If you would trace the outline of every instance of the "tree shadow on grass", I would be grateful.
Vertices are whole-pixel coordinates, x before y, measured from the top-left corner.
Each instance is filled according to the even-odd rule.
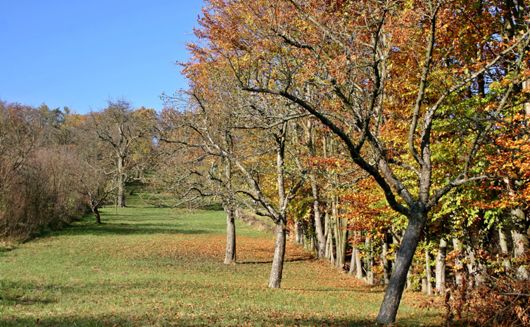
[[[348,292],[353,294],[356,293],[361,293],[359,294],[366,293],[364,290],[360,291],[358,286],[354,286],[356,287],[344,288],[333,287],[317,288],[283,288],[284,291],[308,292],[316,292],[329,293],[344,292]],[[382,294],[382,292],[380,291],[375,291],[371,293],[378,293]]]
[[[228,317],[213,316],[209,316],[198,317],[194,319],[188,318],[178,318],[170,317],[162,318],[154,316],[152,317],[124,317],[113,314],[104,314],[106,315],[83,316],[66,316],[37,318],[23,317],[4,317],[0,316],[0,325],[5,327],[26,326],[133,326],[142,326],[157,325],[161,324],[169,326],[197,326],[220,325],[227,325],[222,321]],[[238,317],[230,321],[228,325],[249,325],[253,324],[260,325],[285,326],[378,326],[374,321],[366,319],[320,318],[315,317],[299,318],[277,318],[254,316],[248,319],[245,317]],[[428,315],[423,317],[413,318],[398,319],[399,326],[434,326],[436,325],[424,323],[422,318],[428,318]]]
[[[193,317],[181,317],[187,315],[185,309],[179,306],[168,308],[165,315],[160,316],[158,311],[110,313],[95,312],[64,315],[60,313],[46,310],[37,316],[31,317],[21,313],[25,310],[19,306],[42,305],[54,305],[61,298],[54,295],[36,295],[31,293],[35,290],[41,292],[54,291],[58,294],[73,293],[78,292],[78,287],[53,284],[40,285],[28,282],[1,281],[0,286],[0,306],[18,306],[19,309],[10,314],[0,315],[0,326],[146,326],[155,325],[174,326],[243,325],[327,326],[376,326],[373,321],[363,317],[349,319],[344,317],[322,316],[315,316],[310,313],[300,317],[296,312],[275,312],[251,309],[236,313],[232,312],[201,313]],[[398,326],[426,326],[433,325],[432,321],[440,320],[437,312],[424,312],[419,314],[402,317],[398,317]],[[118,283],[110,285],[112,290],[120,291],[125,286],[133,289],[153,287],[159,287],[148,283],[142,282],[135,284],[124,284]],[[102,307],[97,310],[110,311],[109,307]],[[201,283],[197,282],[192,288],[201,287]],[[178,287],[181,285],[176,283],[173,287]],[[87,284],[87,289],[94,286]],[[160,286],[166,282],[159,281]],[[189,286],[189,282],[185,281],[185,285]]]
[[[318,259],[312,256],[303,256],[301,257],[287,258],[283,261],[286,262],[295,262],[310,261],[314,261],[318,260]],[[242,261],[237,261],[236,264],[244,264],[242,265],[249,264],[271,264],[273,260],[246,260]]]
[[[61,234],[76,235],[92,235],[96,236],[109,235],[139,235],[162,234],[168,234],[172,235],[181,234],[210,234],[212,231],[200,229],[181,229],[174,225],[160,224],[151,224],[147,223],[141,224],[111,223],[95,224],[86,223],[86,224],[69,226],[62,231]]]
[[[40,288],[33,284],[29,283],[8,281],[0,281],[0,305],[22,305],[49,304],[55,303],[58,301],[55,299],[47,296],[31,294],[33,290]]]

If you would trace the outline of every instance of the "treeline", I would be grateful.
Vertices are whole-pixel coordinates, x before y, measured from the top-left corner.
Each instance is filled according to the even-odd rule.
[[[50,110],[46,107],[34,108],[23,106],[0,103],[0,221],[2,237],[29,238],[45,227],[58,228],[82,214],[84,210],[81,197],[74,192],[72,188],[75,184],[69,174],[62,174],[70,169],[74,159],[59,146],[69,136],[57,128],[64,120],[63,113],[58,110]]]
[[[84,115],[73,114],[67,109],[51,109],[44,105],[37,108],[16,104],[0,103],[0,239],[27,240],[47,229],[58,229],[81,217],[89,211],[95,214],[97,222],[101,222],[99,208],[106,203],[114,203],[121,206],[125,205],[124,184],[139,178],[147,168],[150,158],[149,154],[153,149],[152,137],[154,130],[155,114],[153,110],[142,108],[133,110],[127,102],[120,101],[112,103],[101,112]]]
[[[182,177],[166,181],[186,200],[213,196],[221,201],[227,214],[227,243],[225,263],[236,262],[236,237],[234,219],[238,211],[248,210],[272,220],[276,226],[276,242],[269,287],[280,288],[287,235],[318,255],[370,284],[387,285],[377,322],[394,323],[403,291],[408,289],[443,295],[448,320],[462,319],[481,324],[529,324],[528,237],[530,202],[530,138],[528,122],[530,116],[528,4],[522,1],[236,1],[210,0],[205,7],[196,32],[199,41],[189,46],[193,58],[183,68],[190,81],[187,106],[161,113],[160,121],[162,153],[179,152],[180,156],[169,155],[157,173]]]
[[[100,220],[98,208],[106,202],[126,206],[125,184],[140,180],[146,184],[158,205],[221,203],[227,220],[226,264],[237,264],[235,220],[238,214],[252,213],[274,222],[276,241],[268,287],[280,289],[287,238],[291,239],[337,267],[372,285],[385,285],[386,290],[377,321],[384,324],[394,323],[404,289],[441,295],[449,323],[455,319],[478,324],[529,324],[530,297],[528,236],[530,224],[530,82],[530,33],[528,4],[523,1],[431,1],[210,0],[205,7],[196,32],[199,41],[189,46],[192,58],[183,68],[191,87],[177,96],[160,114],[145,108],[133,109],[125,102],[112,103],[98,114],[74,115],[64,111],[2,104],[0,136],[0,215],[4,236],[29,234],[44,227],[60,226],[88,208]]]

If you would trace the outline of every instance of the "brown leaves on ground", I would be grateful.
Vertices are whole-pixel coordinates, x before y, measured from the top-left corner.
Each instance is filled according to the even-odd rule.
[[[152,257],[181,259],[182,258],[194,258],[198,260],[209,260],[220,261],[224,257],[226,237],[223,235],[195,235],[191,236],[157,235],[157,237],[139,244],[121,244],[114,249],[113,257],[139,259]],[[262,238],[245,237],[239,236],[237,239],[238,263],[263,263],[271,261],[274,250],[274,240],[271,235],[270,239]],[[293,261],[310,260],[314,257],[302,249],[288,242],[287,249],[286,261]]]

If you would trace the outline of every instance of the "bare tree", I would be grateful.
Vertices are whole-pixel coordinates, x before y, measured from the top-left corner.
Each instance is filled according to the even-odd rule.
[[[153,128],[154,120],[153,116],[146,115],[138,117],[131,107],[129,103],[124,101],[118,101],[116,102],[110,102],[107,108],[101,112],[91,114],[94,131],[100,139],[111,147],[115,161],[115,177],[117,193],[117,203],[118,207],[125,207],[125,183],[128,179],[132,164],[131,154],[134,147],[142,138],[146,138],[148,142],[151,142],[150,137]]]

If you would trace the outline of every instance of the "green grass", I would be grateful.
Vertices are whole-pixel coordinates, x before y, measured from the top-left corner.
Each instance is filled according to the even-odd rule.
[[[289,245],[282,290],[271,290],[266,288],[273,245],[272,235],[238,225],[238,265],[222,265],[224,253],[224,216],[222,212],[177,210],[166,208],[148,208],[137,204],[132,207],[118,210],[107,208],[103,210],[103,225],[95,225],[90,217],[66,229],[18,246],[15,250],[0,252],[0,326],[172,326],[197,325],[372,325],[382,297],[380,288],[371,289],[330,267],[327,263],[315,260],[293,245]],[[419,308],[416,303],[423,298],[410,293],[405,299],[398,316],[400,325],[436,325],[441,323],[440,313]]]

